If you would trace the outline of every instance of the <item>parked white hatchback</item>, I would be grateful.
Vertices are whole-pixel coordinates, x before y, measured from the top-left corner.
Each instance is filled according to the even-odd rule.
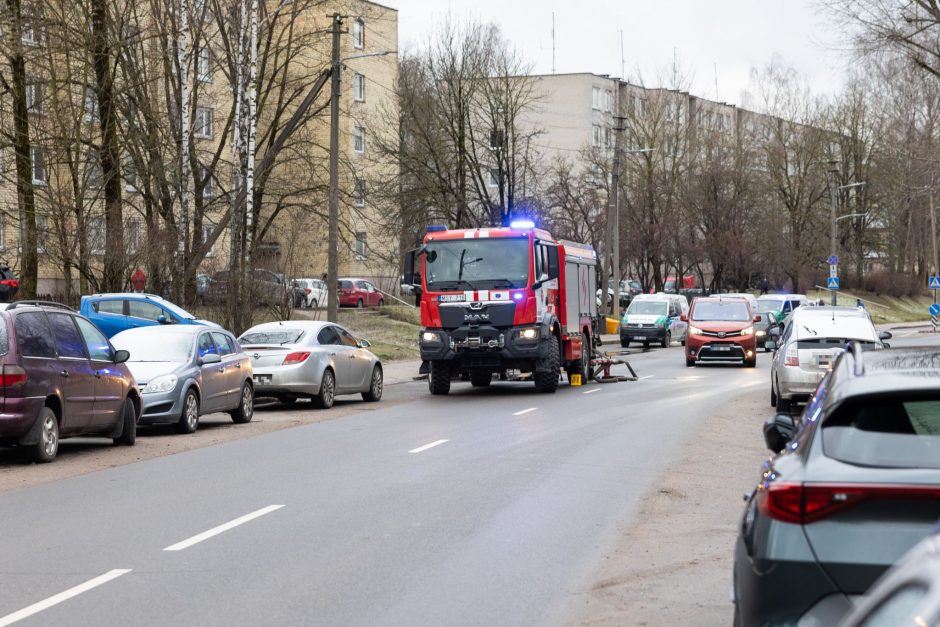
[[[795,402],[807,401],[849,341],[857,341],[867,347],[883,347],[883,341],[891,338],[891,332],[877,332],[867,312],[862,308],[819,306],[815,307],[801,307],[793,311],[782,334],[774,327],[770,332],[773,339],[766,346],[774,351],[771,372],[771,405],[777,408],[778,412],[785,413],[791,410]]]
[[[328,290],[325,282],[319,279],[308,279],[295,279],[293,282],[294,286],[304,291],[305,295],[303,302],[304,308],[316,308],[327,305],[327,300]]]

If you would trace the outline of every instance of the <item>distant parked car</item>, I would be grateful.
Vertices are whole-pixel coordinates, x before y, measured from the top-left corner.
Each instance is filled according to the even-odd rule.
[[[776,322],[783,323],[787,317],[801,306],[806,304],[808,300],[806,296],[801,294],[787,294],[769,294],[763,295],[758,298],[758,308],[767,311],[773,312]]]
[[[368,350],[369,344],[366,340],[358,340],[342,326],[325,322],[307,321],[284,321],[259,325],[249,329],[239,338],[239,342],[252,361],[256,394],[260,396],[274,397],[282,402],[292,403],[301,398],[311,398],[316,406],[323,408],[332,407],[336,395],[360,393],[365,401],[380,401],[383,391],[383,369],[379,358]]]
[[[200,416],[215,412],[228,412],[235,423],[251,422],[254,406],[254,393],[251,362],[230,333],[222,329],[193,326],[147,327],[127,330],[114,336],[111,342],[132,354],[126,365],[137,379],[143,397],[143,409],[139,424],[175,423],[180,433],[192,433],[197,430]]]
[[[795,403],[808,400],[837,357],[841,354],[847,342],[856,341],[867,347],[881,347],[884,341],[891,338],[891,333],[886,331],[878,333],[866,312],[853,307],[816,306],[812,307],[801,307],[792,313],[790,321],[781,335],[777,329],[771,329],[771,339],[766,345],[774,351],[771,369],[771,393],[770,402],[781,414],[790,411]]]
[[[253,302],[264,305],[279,305],[288,303],[292,297],[293,288],[285,283],[283,276],[268,270],[256,268],[241,280],[241,289],[250,296]],[[230,286],[229,270],[216,272],[211,278],[211,299],[217,302],[225,302],[228,298]]]
[[[352,278],[343,278],[338,281],[338,293],[340,306],[362,307],[383,306],[385,302],[383,294],[376,289],[372,283],[364,279]]]
[[[874,585],[855,605],[855,609],[840,623],[841,627],[873,627],[881,625],[908,625],[922,627],[940,627],[940,535],[931,535],[913,548]]]
[[[16,276],[8,266],[4,265],[0,265],[0,303],[8,303],[13,301],[18,290],[19,282]]]
[[[855,342],[839,358],[814,393],[799,421],[784,413],[769,417],[763,428],[768,448],[778,455],[762,464],[756,486],[748,498],[739,524],[732,579],[737,625],[835,625],[852,607],[852,599],[866,592],[880,575],[933,530],[940,515],[940,393],[938,387],[940,351],[937,347],[869,350]],[[882,615],[883,620],[865,625],[925,625],[930,623],[904,622],[902,616]]]
[[[294,285],[303,291],[303,299],[302,306],[309,308],[316,308],[327,304],[328,291],[326,283],[319,279],[294,279]]]
[[[35,462],[50,462],[57,456],[60,438],[79,436],[111,437],[115,444],[134,445],[136,437],[136,426],[142,403],[134,378],[125,363],[129,356],[126,351],[115,349],[104,335],[87,319],[65,306],[27,301],[10,304],[0,315],[0,394],[4,408],[0,416],[0,445],[12,445],[25,449]]]
[[[158,325],[171,325],[175,324],[186,325],[219,326],[207,320],[198,319],[192,314],[169,301],[153,294],[129,293],[107,293],[81,297],[80,313],[93,322],[106,336],[111,337],[122,331],[133,328]]]

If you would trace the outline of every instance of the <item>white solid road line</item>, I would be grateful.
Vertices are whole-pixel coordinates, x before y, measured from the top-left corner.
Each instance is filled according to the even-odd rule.
[[[591,394],[593,393],[598,392],[602,389],[600,388],[596,388],[594,389],[588,390],[583,392],[583,394]]]
[[[81,594],[104,584],[130,572],[132,569],[114,569],[101,575],[67,590],[8,615],[0,618],[0,627],[5,627],[43,611]]]
[[[410,450],[409,453],[419,453],[429,449],[448,442],[449,440],[445,439],[441,439],[417,448]]]
[[[639,377],[638,380],[643,380],[651,378],[655,376],[656,375],[645,375],[647,376]]]
[[[284,507],[284,505],[281,504],[277,505],[271,505],[240,517],[211,529],[175,544],[169,546],[163,549],[165,551],[181,551],[198,543],[241,525],[255,519]]]
[[[524,415],[537,410],[537,408],[535,407],[531,407],[526,409],[516,412],[511,415],[515,416],[519,416]]]

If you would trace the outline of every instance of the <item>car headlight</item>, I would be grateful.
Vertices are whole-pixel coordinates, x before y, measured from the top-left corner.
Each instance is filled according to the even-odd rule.
[[[527,328],[519,331],[518,334],[519,338],[525,340],[533,340],[539,337],[539,328]]]
[[[176,375],[171,374],[158,377],[149,382],[142,390],[142,394],[159,393],[171,392],[177,385],[178,379]]]
[[[424,331],[421,336],[422,342],[426,343],[441,342],[440,334],[434,332],[428,331]]]
[[[700,335],[702,334],[702,330],[698,328],[693,326],[689,326],[688,329],[688,334],[693,335]]]
[[[746,328],[742,330],[740,334],[743,336],[749,336],[754,334],[754,327],[752,326]]]
[[[767,335],[766,331],[762,330],[758,330],[755,335],[758,337],[763,337]]]

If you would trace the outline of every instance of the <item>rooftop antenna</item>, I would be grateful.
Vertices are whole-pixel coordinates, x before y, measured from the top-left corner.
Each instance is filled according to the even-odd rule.
[[[624,53],[623,32],[622,28],[619,32],[620,38],[620,45],[621,67],[621,71],[620,75],[622,80],[625,80],[625,60]]]
[[[552,15],[552,26],[551,30],[552,46],[552,74],[555,74],[556,70],[556,47],[555,24],[555,14],[553,10]]]
[[[713,66],[714,68],[715,93],[716,102],[721,102],[720,95],[719,97],[718,79],[717,62],[714,62]]]

